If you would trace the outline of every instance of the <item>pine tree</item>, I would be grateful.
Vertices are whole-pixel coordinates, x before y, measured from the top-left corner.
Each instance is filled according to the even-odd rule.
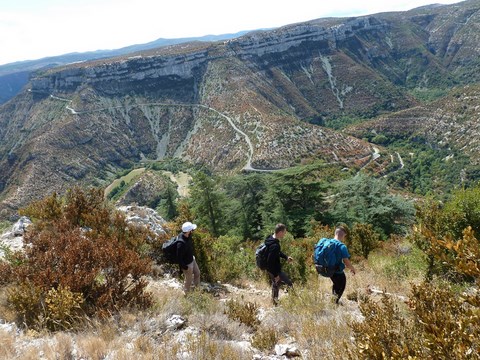
[[[226,205],[225,199],[222,193],[217,188],[216,179],[202,172],[198,172],[193,178],[190,198],[191,206],[197,220],[200,224],[204,224],[213,236],[217,237],[223,233],[223,227],[224,213],[223,209]]]

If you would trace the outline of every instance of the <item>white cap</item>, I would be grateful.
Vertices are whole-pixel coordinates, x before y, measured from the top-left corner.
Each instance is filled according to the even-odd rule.
[[[193,230],[197,228],[197,225],[190,222],[185,222],[182,226],[182,232],[188,232]]]

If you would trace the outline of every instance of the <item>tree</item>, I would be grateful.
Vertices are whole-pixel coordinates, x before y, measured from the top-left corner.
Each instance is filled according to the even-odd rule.
[[[265,179],[262,175],[256,174],[250,174],[236,177],[228,181],[225,185],[226,192],[231,204],[229,215],[228,217],[232,227],[238,227],[239,233],[241,233],[244,239],[252,239],[257,240],[261,237],[260,230],[262,227],[262,217],[260,212],[260,208],[263,195],[266,190],[266,184]]]
[[[173,185],[169,182],[167,182],[167,186],[165,190],[164,197],[160,202],[161,203],[157,206],[157,210],[163,215],[166,220],[171,220],[175,218],[178,214],[177,208],[175,203],[176,197],[177,199],[178,194]]]
[[[213,236],[217,237],[223,233],[224,210],[226,203],[224,196],[217,188],[217,180],[201,171],[196,173],[192,180],[192,184],[190,200],[192,207],[192,209],[198,222],[205,225]]]
[[[414,218],[414,208],[412,204],[401,197],[389,194],[386,182],[363,174],[359,174],[353,178],[339,182],[336,188],[335,200],[331,206],[329,212],[331,219],[335,222],[341,221],[346,223],[351,227],[354,223],[371,224],[375,231],[381,234],[385,237],[393,233],[401,233],[407,225],[412,223]]]
[[[322,193],[326,186],[309,172],[314,169],[305,168],[290,172],[274,174],[268,180],[268,186],[262,202],[262,212],[263,224],[268,227],[269,231],[279,222],[287,225],[294,237],[304,237],[310,228],[310,220],[319,215],[323,206],[323,200]]]

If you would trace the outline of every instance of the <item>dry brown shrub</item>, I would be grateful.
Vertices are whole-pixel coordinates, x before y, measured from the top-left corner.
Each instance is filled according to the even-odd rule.
[[[28,325],[38,324],[49,292],[67,288],[72,294],[80,294],[81,298],[71,304],[72,308],[81,303],[83,312],[87,315],[107,315],[127,306],[148,307],[151,303],[151,296],[144,291],[147,283],[145,277],[150,269],[150,260],[141,256],[138,251],[146,244],[150,233],[139,231],[127,224],[124,217],[108,209],[103,200],[103,192],[96,189],[85,191],[74,187],[64,199],[59,199],[55,194],[26,208],[23,213],[34,218],[34,224],[25,235],[24,241],[27,245],[24,259],[18,266],[14,267],[15,279],[20,286],[36,289],[39,293],[32,294],[31,299],[27,299],[14,291],[12,302]],[[55,321],[69,316],[69,310],[57,304],[55,308],[57,313],[48,315]],[[62,302],[69,297],[64,293]],[[48,327],[57,330],[57,325]],[[67,321],[59,327],[68,325]]]
[[[471,228],[464,229],[462,240],[453,241],[449,235],[438,238],[430,230],[421,229],[424,239],[430,239],[428,253],[436,260],[449,265],[456,273],[465,275],[475,279],[475,283],[470,283],[468,291],[462,292],[454,289],[450,283],[429,281],[416,285],[412,285],[412,294],[408,302],[408,308],[397,306],[391,297],[384,296],[380,305],[368,299],[362,302],[360,309],[365,317],[364,322],[353,322],[351,326],[354,332],[355,341],[354,350],[348,349],[350,358],[371,359],[389,358],[394,359],[414,358],[427,359],[477,359],[480,346],[480,294],[478,290],[478,280],[480,276],[480,245]]]
[[[257,317],[258,311],[258,306],[256,303],[248,302],[242,302],[234,300],[230,300],[226,302],[226,314],[230,319],[235,320],[252,328],[256,328],[260,323]]]
[[[14,358],[15,352],[15,335],[2,329],[0,329],[0,359],[9,359]]]
[[[79,356],[82,358],[94,360],[100,360],[105,359],[109,352],[109,348],[107,343],[104,340],[93,334],[77,338],[77,345]]]

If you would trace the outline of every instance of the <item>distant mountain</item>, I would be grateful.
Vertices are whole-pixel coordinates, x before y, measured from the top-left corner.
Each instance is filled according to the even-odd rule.
[[[357,121],[399,114],[421,107],[419,94],[437,97],[456,86],[475,86],[479,81],[480,0],[449,5],[424,7],[405,12],[388,13],[352,18],[326,18],[287,26],[273,30],[252,32],[238,38],[214,42],[193,42],[156,48],[120,56],[60,66],[35,72],[25,90],[0,108],[0,208],[5,216],[32,199],[42,197],[54,190],[61,192],[73,184],[106,185],[116,171],[134,164],[172,157],[207,166],[216,172],[229,173],[246,169],[267,170],[284,168],[317,158],[355,170],[363,169],[383,175],[395,157],[361,139],[364,132],[338,132],[321,125],[353,120]],[[422,114],[436,122],[431,108]],[[450,121],[460,121],[457,116]]]
[[[15,96],[27,83],[31,73],[40,69],[46,69],[71,63],[80,62],[103,58],[107,58],[122,55],[129,53],[188,42],[199,41],[208,42],[226,40],[241,36],[249,31],[242,31],[234,34],[210,35],[199,37],[193,37],[173,39],[166,39],[160,38],[154,41],[143,44],[132,45],[118,49],[110,50],[101,50],[79,53],[72,53],[33,60],[22,61],[0,65],[0,104],[4,103]]]

